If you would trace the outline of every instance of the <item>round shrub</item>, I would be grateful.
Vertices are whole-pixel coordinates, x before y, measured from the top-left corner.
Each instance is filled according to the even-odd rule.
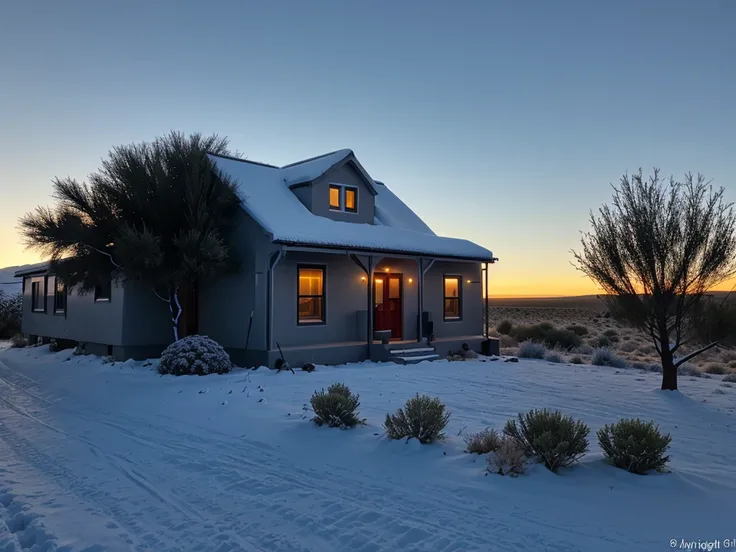
[[[504,429],[504,434],[513,439],[523,448],[528,456],[532,456],[544,463],[547,468],[554,472],[575,462],[587,452],[589,428],[584,422],[574,420],[569,416],[558,411],[534,409],[526,413],[518,415],[518,426],[516,421],[509,420]]]
[[[572,324],[574,325],[571,325],[566,328],[567,330],[572,332],[581,337],[586,335],[590,332],[586,326],[576,324]]]
[[[722,375],[728,373],[727,367],[723,364],[719,362],[708,362],[702,369],[703,372],[711,374]]]
[[[544,360],[545,360],[552,363],[563,363],[564,361],[563,357],[556,351],[550,351],[544,356]]]
[[[591,364],[597,366],[607,366],[617,368],[626,368],[627,365],[626,361],[614,353],[611,349],[605,348],[598,348],[593,353]]]
[[[515,477],[525,473],[527,462],[524,449],[512,438],[505,436],[501,439],[498,448],[487,455],[487,469],[490,473]]]
[[[446,407],[439,399],[417,394],[416,396],[408,400],[404,408],[399,408],[394,415],[387,414],[384,426],[387,436],[391,439],[415,438],[422,444],[430,443],[444,438],[443,430],[449,422],[450,412],[446,412]]]
[[[519,345],[518,357],[522,358],[543,359],[548,350],[545,345],[531,340],[526,340]]]
[[[513,326],[512,322],[508,320],[502,320],[504,321],[500,322],[496,328],[499,333],[503,335],[508,335],[511,333]]]
[[[232,366],[228,353],[215,341],[206,336],[192,335],[181,339],[171,344],[163,351],[158,368],[159,374],[186,375],[205,375],[214,373],[221,374],[229,372]]]
[[[365,423],[364,419],[359,418],[357,409],[360,404],[359,395],[353,394],[344,383],[335,383],[328,387],[327,392],[323,389],[319,392],[315,392],[311,398],[311,405],[315,415],[312,420],[318,426],[326,425],[330,427],[344,428],[353,427]]]
[[[665,454],[669,447],[672,438],[669,434],[663,435],[652,421],[645,423],[638,419],[622,419],[611,425],[606,425],[597,432],[598,441],[606,457],[610,458],[616,466],[636,474],[645,474],[651,470],[662,471],[671,457]]]
[[[495,429],[487,428],[479,432],[471,434],[464,439],[466,444],[466,452],[478,454],[486,454],[497,450],[501,444],[501,437]]]

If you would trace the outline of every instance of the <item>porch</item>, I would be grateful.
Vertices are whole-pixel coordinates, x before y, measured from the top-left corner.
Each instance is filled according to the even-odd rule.
[[[471,350],[480,351],[481,343],[485,338],[481,335],[438,337],[429,346],[424,342],[418,343],[415,339],[392,340],[388,344],[384,344],[377,340],[373,340],[370,345],[370,357],[367,353],[367,341],[347,341],[331,343],[323,343],[295,346],[281,346],[284,357],[292,367],[298,367],[310,362],[314,364],[333,365],[362,362],[368,360],[375,362],[389,362],[401,357],[414,358],[421,360],[433,354],[440,359],[446,357],[451,350],[458,350],[466,343]],[[269,366],[273,366],[275,362],[280,356],[278,349],[269,351]],[[416,349],[418,354],[404,353],[395,354],[398,351],[406,351]]]

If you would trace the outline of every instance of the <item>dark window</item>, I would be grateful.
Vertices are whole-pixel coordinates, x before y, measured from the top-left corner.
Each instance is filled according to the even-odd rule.
[[[444,320],[461,320],[461,286],[462,278],[459,276],[444,276]]]
[[[32,312],[45,312],[45,284],[44,286],[45,279],[33,279],[31,285]]]
[[[300,266],[298,269],[298,324],[314,324],[325,323],[325,271],[324,267],[314,267]]]
[[[357,188],[346,187],[344,190],[345,198],[345,211],[349,212],[356,213],[358,209],[357,204],[357,196],[358,192]]]
[[[67,294],[66,287],[59,277],[55,278],[54,303],[54,313],[59,314],[66,314],[67,298]]]
[[[342,190],[340,186],[331,185],[329,189],[329,195],[330,209],[335,210],[342,210],[342,201],[341,203],[342,195]]]
[[[110,278],[104,281],[99,283],[95,286],[94,295],[95,301],[110,301],[111,295],[111,291],[112,283]]]

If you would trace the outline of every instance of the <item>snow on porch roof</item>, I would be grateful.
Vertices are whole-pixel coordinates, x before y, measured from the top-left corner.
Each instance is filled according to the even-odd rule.
[[[365,250],[390,253],[457,258],[482,261],[493,261],[493,256],[490,251],[468,240],[436,236],[419,217],[383,184],[377,186],[375,225],[337,221],[315,215],[302,204],[285,181],[284,172],[292,167],[275,168],[232,158],[209,155],[218,168],[233,179],[243,200],[243,207],[265,231],[271,234],[274,242],[288,244],[332,248]],[[321,174],[329,170],[320,163]],[[343,156],[335,160],[333,164],[343,160]],[[338,156],[337,152],[324,157]],[[339,150],[349,154],[351,150]]]

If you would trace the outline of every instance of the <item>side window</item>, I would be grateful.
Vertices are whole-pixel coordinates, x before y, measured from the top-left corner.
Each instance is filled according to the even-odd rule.
[[[31,303],[33,312],[45,312],[45,278],[34,278],[31,282]]]
[[[318,324],[325,323],[325,267],[302,266],[298,266],[298,280],[297,284],[298,292],[298,316],[297,323],[301,325]]]
[[[54,314],[66,314],[67,296],[67,291],[66,287],[59,277],[55,277],[54,302]]]
[[[111,277],[95,285],[94,296],[95,302],[103,302],[110,301],[111,297],[111,290],[112,284]]]

